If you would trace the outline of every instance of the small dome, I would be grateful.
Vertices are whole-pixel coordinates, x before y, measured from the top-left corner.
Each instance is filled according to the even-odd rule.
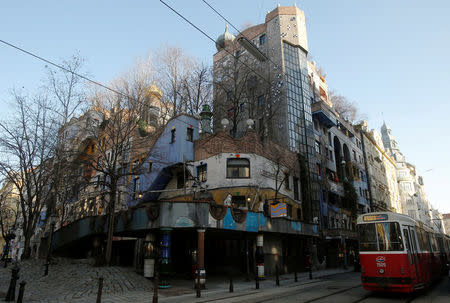
[[[153,96],[154,96],[159,99],[162,97],[162,92],[160,88],[154,83],[149,87],[147,88],[146,92],[148,97]]]
[[[228,31],[228,24],[226,24],[225,32],[218,37],[216,41],[216,47],[218,51],[219,51],[224,48],[228,44],[233,42],[235,38],[235,36]]]

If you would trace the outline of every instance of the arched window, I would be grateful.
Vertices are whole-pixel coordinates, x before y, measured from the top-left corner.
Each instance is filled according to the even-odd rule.
[[[250,178],[250,161],[247,159],[238,158],[234,158],[232,159],[227,159],[227,178]]]

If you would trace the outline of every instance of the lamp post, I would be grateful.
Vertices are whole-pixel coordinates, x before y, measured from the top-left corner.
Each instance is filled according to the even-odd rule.
[[[56,213],[53,213],[50,217],[50,222],[51,228],[49,238],[50,239],[48,247],[47,258],[46,260],[48,264],[50,263],[52,246],[54,229],[57,221],[58,219],[58,217]]]

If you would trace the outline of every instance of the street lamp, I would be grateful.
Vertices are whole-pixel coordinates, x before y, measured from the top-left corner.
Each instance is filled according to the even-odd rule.
[[[55,226],[58,219],[58,215],[55,213],[54,213],[49,217],[51,228],[49,238],[50,239],[48,247],[47,258],[47,263],[50,263],[51,255],[51,250],[53,239],[53,235]]]

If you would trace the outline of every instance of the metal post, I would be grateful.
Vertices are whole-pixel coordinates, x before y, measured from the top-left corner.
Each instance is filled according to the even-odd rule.
[[[232,276],[230,276],[230,280],[229,291],[230,293],[234,292],[234,289]]]
[[[260,288],[259,283],[258,268],[256,265],[255,277],[255,281],[256,287],[255,285],[256,289],[259,289]]]
[[[19,273],[20,269],[16,263],[12,270],[11,269],[12,272],[11,279],[7,294],[5,298],[5,301],[14,301],[15,299],[15,293],[16,283],[19,278]]]
[[[20,282],[19,292],[18,297],[16,303],[22,303],[23,301],[24,292],[26,283],[27,282],[24,281]]]
[[[49,242],[47,254],[47,259],[46,257],[47,263],[50,263],[51,258],[51,254],[53,238],[54,230],[55,226],[55,222],[52,222],[51,225],[51,229],[49,237]]]
[[[309,279],[310,279],[314,278],[312,276],[312,266],[310,266],[309,269]]]
[[[294,274],[294,282],[298,282],[297,272],[295,269]]]
[[[47,276],[48,274],[49,268],[49,264],[51,264],[47,261],[44,266],[45,266],[44,276]]]
[[[98,286],[98,290],[96,303],[101,303],[102,291],[104,278],[103,277],[99,277]]]
[[[155,253],[154,274],[153,281],[154,282],[153,289],[153,303],[158,303],[158,295],[159,271],[158,273],[159,267],[158,265],[159,261],[159,257],[160,251],[157,244],[157,246],[155,248],[156,252]]]
[[[277,265],[276,267],[276,286],[280,286],[279,275],[279,270]]]
[[[196,297],[199,298],[201,297],[200,280],[200,270],[197,266],[197,271],[196,288]]]

